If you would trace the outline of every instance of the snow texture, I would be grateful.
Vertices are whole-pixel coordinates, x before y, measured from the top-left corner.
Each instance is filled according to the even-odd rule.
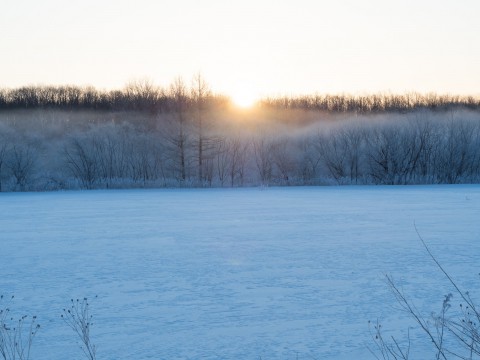
[[[478,289],[480,246],[480,185],[457,186],[389,186],[241,189],[125,190],[40,193],[0,193],[0,294],[16,296],[11,306],[18,314],[36,314],[41,327],[33,345],[31,358],[35,360],[79,359],[83,356],[74,335],[59,316],[72,298],[89,297],[94,320],[92,335],[100,359],[338,359],[373,358],[365,346],[373,346],[367,321],[380,319],[386,331],[402,338],[411,323],[407,315],[397,309],[395,301],[384,280],[384,274],[391,274],[415,305],[427,314],[440,309],[444,295],[451,290],[422,247],[414,228],[414,223],[439,260],[464,289]],[[412,357],[433,353],[418,333],[412,332]]]

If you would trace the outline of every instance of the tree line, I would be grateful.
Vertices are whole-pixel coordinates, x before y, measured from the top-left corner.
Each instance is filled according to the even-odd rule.
[[[357,95],[343,94],[337,95],[321,94],[298,96],[290,96],[266,98],[261,100],[261,106],[270,108],[285,109],[297,109],[345,113],[351,112],[362,113],[403,112],[422,109],[428,109],[434,111],[443,111],[455,109],[463,109],[478,110],[480,107],[480,98],[473,96],[466,96],[430,93],[425,94],[413,92],[402,94],[381,93],[379,94]]]
[[[165,88],[158,86],[147,80],[138,80],[129,82],[123,89],[115,90],[100,90],[88,85],[83,87],[72,85],[50,86],[38,86],[34,85],[15,88],[0,88],[0,110],[27,109],[38,109],[87,110],[122,111],[172,112],[177,105],[175,95],[172,90],[176,81],[184,81],[178,79],[170,86]],[[223,107],[227,102],[227,97],[220,95],[214,95],[210,93],[207,100],[213,106]],[[187,94],[187,106],[193,105],[193,94]]]
[[[172,89],[180,79],[176,79],[172,84],[166,87],[157,86],[148,80],[138,80],[129,82],[123,89],[113,90],[100,90],[90,86],[81,87],[72,85],[56,86],[25,86],[17,88],[0,88],[0,110],[25,109],[52,109],[85,110],[166,112],[173,112],[177,106],[178,99]],[[403,94],[395,94],[385,93],[362,95],[338,94],[339,95],[319,94],[299,96],[267,97],[258,101],[257,106],[261,108],[276,109],[296,109],[322,111],[337,113],[364,113],[403,112],[424,109],[440,111],[456,109],[465,109],[476,110],[480,109],[480,97],[430,93],[426,94],[412,92]],[[231,100],[225,95],[214,94],[210,92],[207,101],[211,107],[222,108],[231,104]],[[186,106],[195,107],[195,95],[187,92]]]
[[[369,97],[328,96],[265,100],[249,111],[241,111],[229,105],[228,98],[214,94],[203,77],[198,73],[189,85],[181,78],[176,78],[168,88],[162,89],[145,80],[131,82],[123,90],[104,92],[90,88],[68,87],[27,87],[0,92],[0,191],[10,191],[136,187],[185,187],[356,184],[417,184],[478,182],[480,171],[480,112],[465,105],[477,101],[468,98],[427,95],[373,95]]]
[[[167,114],[122,113],[108,112],[101,115],[96,112],[36,111],[32,112],[12,111],[0,114],[0,191],[33,191],[40,190],[157,187],[222,187],[357,184],[438,184],[475,183],[480,180],[480,113],[465,111],[438,113],[426,110],[407,114],[355,115],[328,117],[321,115],[315,120],[304,124],[276,122],[276,113],[256,112],[249,118],[237,117],[228,112],[220,115],[210,110],[201,100],[207,88],[198,87],[196,108],[186,107],[181,100],[187,89],[180,83],[175,87],[178,107],[172,112]],[[291,116],[300,116],[296,111]]]

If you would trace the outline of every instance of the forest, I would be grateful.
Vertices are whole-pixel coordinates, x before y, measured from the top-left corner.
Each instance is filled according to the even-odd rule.
[[[62,86],[29,86],[13,89],[0,89],[0,191],[43,191],[69,189],[82,189],[176,187],[219,187],[372,184],[434,184],[477,183],[480,179],[480,97],[410,93],[403,94],[331,95],[320,94],[260,99],[251,109],[237,108],[227,96],[213,93],[205,80],[199,74],[188,84],[179,77],[164,89],[147,80],[132,81],[120,90],[99,90],[92,87]]]

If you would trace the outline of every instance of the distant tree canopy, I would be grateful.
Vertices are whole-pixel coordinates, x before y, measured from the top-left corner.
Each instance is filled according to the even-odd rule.
[[[424,94],[413,92],[412,93],[396,94],[385,93],[364,95],[347,95],[349,94],[335,95],[322,94],[291,97],[286,97],[266,98],[261,101],[261,106],[282,109],[292,109],[317,110],[340,113],[354,112],[363,113],[403,112],[421,109],[426,109],[434,111],[464,108],[477,111],[480,107],[480,97],[452,95],[442,95],[434,93]]]
[[[148,81],[136,81],[128,83],[122,90],[100,90],[90,86],[82,87],[72,85],[60,86],[26,86],[10,89],[0,89],[0,110],[31,109],[91,110],[122,111],[173,112],[177,107],[175,95],[171,91],[154,85]],[[224,106],[228,100],[225,96],[211,95],[205,101],[211,105]],[[187,105],[193,107],[194,96],[189,93],[186,97]]]
[[[90,86],[82,87],[72,85],[60,86],[25,86],[11,89],[7,88],[0,89],[0,110],[27,109],[43,108],[48,109],[77,110],[139,111],[158,112],[166,113],[177,111],[179,98],[172,90],[172,86],[165,88],[157,86],[147,80],[129,82],[122,90],[100,90]],[[437,111],[462,108],[473,110],[480,110],[480,97],[469,96],[411,93],[399,94],[382,93],[378,94],[358,95],[343,94],[337,95],[322,94],[298,96],[271,97],[259,100],[257,106],[261,108],[278,109],[293,109],[326,111],[334,113],[347,113],[351,112],[362,113],[403,112],[421,109],[427,109]],[[226,96],[209,94],[207,99],[202,99],[203,103],[215,107],[224,107],[230,103],[230,99]],[[189,109],[196,106],[195,85],[186,92],[185,99],[181,99]]]
[[[0,90],[0,191],[153,187],[219,187],[349,184],[427,184],[480,183],[480,98],[432,94],[320,95],[263,99],[251,110],[235,108],[228,97],[212,93],[204,79],[198,74],[189,85],[179,77],[167,88],[157,87],[147,80],[129,82],[122,90],[98,90],[92,87],[62,86],[33,86]]]

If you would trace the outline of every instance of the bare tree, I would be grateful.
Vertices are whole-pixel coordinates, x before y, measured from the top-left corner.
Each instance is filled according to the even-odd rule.
[[[249,142],[243,141],[240,137],[236,137],[229,140],[227,147],[229,162],[229,174],[230,184],[232,187],[236,184],[241,186],[244,184],[246,168],[249,150]]]
[[[252,143],[253,145],[254,158],[259,177],[262,185],[269,185],[272,179],[273,162],[272,155],[272,144],[271,140],[264,135],[260,135],[253,139]]]
[[[64,149],[65,165],[68,170],[76,179],[80,181],[83,187],[87,189],[92,189],[94,185],[99,179],[99,172],[98,155],[95,150],[95,144],[96,140],[94,138],[82,137],[72,137],[68,142]]]
[[[356,123],[348,123],[318,134],[316,143],[316,147],[320,158],[332,177],[339,183],[351,183],[358,184],[359,179],[363,175],[362,168],[362,164],[364,155],[365,135],[365,131],[363,127]]]
[[[345,150],[337,133],[328,132],[330,133],[320,133],[318,136],[316,146],[319,154],[330,174],[338,183],[341,183],[347,175],[346,166],[346,157]]]
[[[209,124],[207,121],[206,116],[208,109],[210,97],[212,96],[211,91],[207,83],[201,74],[199,73],[194,76],[192,81],[191,94],[194,105],[194,110],[193,123],[195,140],[194,140],[193,144],[195,148],[196,163],[197,169],[197,179],[200,185],[207,179],[204,178],[205,172],[205,165],[209,168],[209,164],[205,164],[205,156],[205,152],[212,149],[214,146],[212,143],[213,139],[207,136],[207,132]]]
[[[215,157],[215,167],[217,175],[219,181],[221,186],[223,187],[228,178],[229,169],[230,163],[229,159],[230,155],[230,142],[226,139],[219,139],[217,146]]]
[[[296,169],[296,160],[293,155],[294,149],[289,139],[285,137],[281,138],[271,143],[272,160],[275,167],[278,172],[279,179],[282,183],[287,184],[291,181]]]
[[[22,191],[24,191],[32,180],[35,173],[35,168],[37,157],[35,150],[31,144],[23,144],[20,143],[13,145],[6,162],[6,166],[10,171],[15,181],[15,187]]]
[[[4,165],[7,154],[7,145],[5,142],[1,142],[3,143],[0,143],[0,193],[2,190],[2,181],[4,174],[3,169],[4,171]]]
[[[157,138],[151,135],[139,133],[141,134],[135,134],[135,136],[129,140],[129,149],[127,157],[133,179],[134,182],[141,181],[144,187],[148,182],[162,178],[164,183],[166,182],[166,176],[164,164],[165,162],[163,157],[164,153],[162,145],[158,143]]]
[[[127,168],[125,143],[125,139],[122,133],[118,132],[116,128],[111,126],[101,128],[99,133],[104,136],[93,136],[92,141],[93,150],[96,154],[99,177],[109,186],[111,186],[114,180],[123,178],[127,176]]]
[[[162,94],[161,89],[154,85],[151,80],[147,79],[137,79],[139,80],[134,80],[127,83],[124,89],[125,94],[133,109],[138,110],[145,110],[154,111],[156,105]]]
[[[431,183],[435,181],[436,177],[435,173],[438,162],[438,155],[440,151],[441,141],[441,134],[440,136],[442,126],[438,125],[435,127],[432,121],[426,113],[422,113],[413,119],[412,124],[415,134],[415,145],[418,149],[418,156],[416,163],[415,176],[417,176],[416,182]]]
[[[296,146],[300,154],[298,161],[298,169],[299,173],[298,175],[301,180],[303,184],[312,184],[316,177],[317,176],[319,164],[321,159],[315,147],[315,138],[311,136],[304,135],[296,139]]]
[[[170,87],[170,91],[169,93],[173,102],[173,110],[174,117],[170,123],[168,128],[166,127],[162,128],[164,137],[170,150],[170,159],[174,175],[183,184],[187,179],[187,150],[190,142],[188,130],[187,115],[187,110],[189,98],[185,84],[181,78],[177,78]]]
[[[475,176],[476,171],[478,167],[480,153],[477,146],[480,133],[479,125],[469,121],[461,119],[456,120],[452,119],[445,124],[443,129],[444,137],[442,143],[442,147],[440,150],[438,166],[440,181],[448,183],[459,183],[467,177]]]
[[[351,183],[358,184],[359,178],[363,175],[361,167],[362,167],[364,150],[364,141],[365,137],[363,128],[355,124],[350,127],[341,129],[340,136],[344,145],[346,149],[346,162],[348,169],[348,174]]]
[[[367,135],[367,156],[369,167],[369,173],[375,183],[384,184],[406,184],[411,183],[414,175],[425,144],[416,129],[406,122],[398,124],[381,124],[369,131]]]

